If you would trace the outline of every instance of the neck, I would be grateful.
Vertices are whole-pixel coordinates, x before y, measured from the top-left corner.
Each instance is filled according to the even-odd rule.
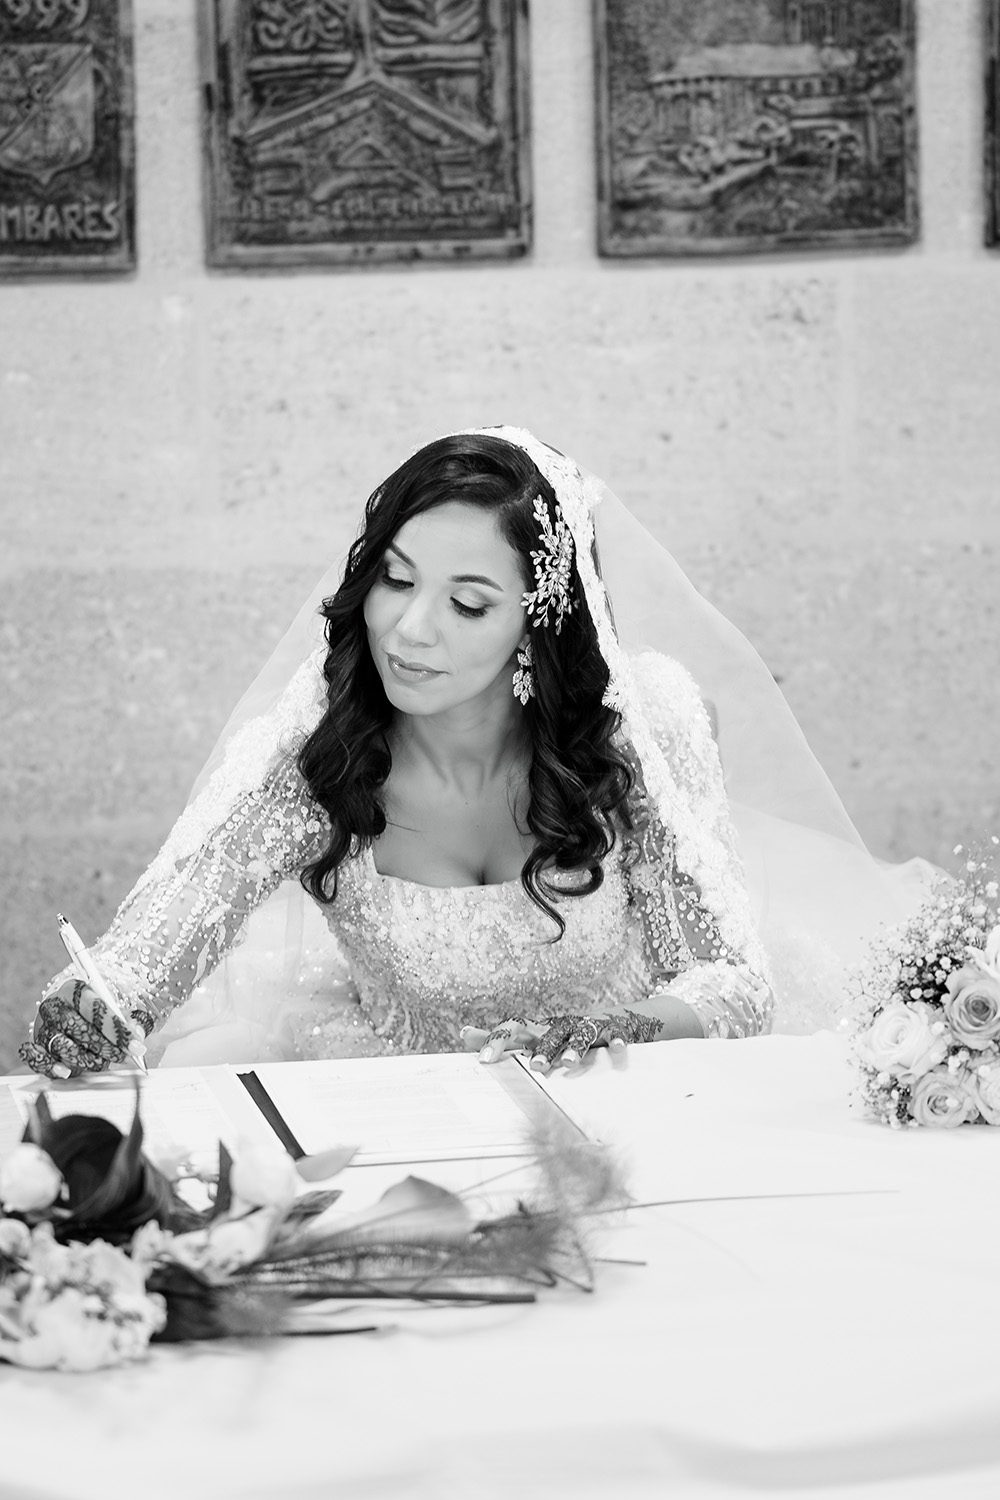
[[[461,706],[438,715],[423,716],[397,715],[392,725],[391,736],[393,755],[425,764],[441,781],[467,784],[471,781],[481,784],[500,774],[505,774],[528,753],[528,738],[521,713],[511,694],[510,704],[498,698]]]

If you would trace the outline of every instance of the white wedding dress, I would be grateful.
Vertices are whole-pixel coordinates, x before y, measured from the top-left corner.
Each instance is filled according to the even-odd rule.
[[[868,853],[769,672],[746,639],[696,592],[675,561],[598,479],[522,429],[484,430],[524,449],[552,485],[573,536],[575,564],[610,677],[606,701],[620,713],[622,744],[635,765],[642,794],[636,846],[612,851],[598,891],[571,897],[572,872],[553,873],[565,934],[531,902],[519,883],[443,890],[379,874],[377,849],[356,849],[340,868],[337,900],[322,907],[306,895],[297,877],[325,840],[325,814],[312,802],[295,766],[295,752],[327,708],[320,602],[338,588],[343,564],[330,567],[230,720],[182,815],[93,952],[121,1001],[148,1007],[158,1021],[149,1060],[177,1064],[459,1048],[461,1026],[628,1006],[663,982],[696,1013],[706,1036],[746,1036],[770,1029],[808,1031],[838,1023],[849,970],[883,926],[906,919],[925,891],[928,866],[883,867]],[[717,711],[717,744],[702,697]]]
[[[705,710],[690,677],[676,664],[649,655],[636,664],[651,725],[691,817],[699,823],[712,856],[700,884],[676,868],[672,836],[646,807],[644,834],[633,846],[620,841],[605,863],[602,884],[589,895],[567,894],[586,877],[574,871],[552,871],[549,884],[566,928],[558,939],[555,923],[529,899],[519,879],[496,885],[438,888],[379,874],[373,848],[358,849],[339,870],[337,899],[327,907],[311,902],[315,941],[287,943],[287,931],[279,919],[268,944],[265,927],[255,933],[250,964],[241,964],[240,945],[254,912],[267,919],[266,904],[320,852],[327,835],[326,816],[309,795],[290,748],[257,786],[244,790],[183,858],[170,859],[170,843],[123,904],[110,930],[92,949],[103,974],[124,1002],[147,1007],[162,1023],[150,1044],[150,1060],[176,1065],[229,1061],[461,1050],[461,1026],[491,1027],[512,1015],[608,1012],[643,999],[656,982],[667,979],[700,1017],[706,1035],[742,1037],[768,1029],[772,1008],[766,965],[746,909],[718,758]],[[302,956],[294,973],[281,959],[285,947]],[[335,938],[339,964],[330,963],[330,935]]]

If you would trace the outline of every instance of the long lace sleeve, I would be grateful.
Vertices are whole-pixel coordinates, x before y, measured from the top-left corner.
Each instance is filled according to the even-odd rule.
[[[643,930],[648,965],[653,985],[683,1000],[696,1014],[707,1037],[744,1037],[770,1030],[773,1003],[766,960],[754,927],[730,817],[720,761],[707,712],[692,678],[678,663],[649,653],[633,663],[647,721],[672,778],[675,798],[685,807],[698,852],[687,869],[680,868],[675,833],[653,814],[641,824],[637,856],[629,877]]]
[[[243,794],[191,853],[173,861],[158,858],[120,907],[108,931],[91,949],[105,978],[128,1009],[145,1009],[158,1026],[217,965],[240,937],[248,916],[286,879],[296,876],[321,844],[326,828],[325,816],[312,800],[293,757],[283,759],[258,787]]]

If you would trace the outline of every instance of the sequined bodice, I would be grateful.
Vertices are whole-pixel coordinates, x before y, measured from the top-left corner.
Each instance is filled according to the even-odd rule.
[[[370,849],[360,851],[340,867],[338,897],[316,918],[297,914],[299,937],[281,897],[327,844],[330,826],[296,767],[294,727],[313,710],[309,671],[289,689],[288,744],[266,720],[248,722],[225,763],[186,811],[93,950],[105,979],[124,1002],[142,1007],[177,1038],[215,1030],[228,1049],[232,1029],[241,1027],[251,1057],[284,1055],[286,1029],[294,1028],[292,1056],[457,1049],[463,1024],[495,1025],[506,1017],[614,1009],[643,999],[652,983],[664,984],[697,1015],[707,1036],[745,1036],[769,1027],[771,996],[735,853],[718,755],[696,687],[678,665],[656,657],[635,662],[650,731],[658,746],[674,821],[642,814],[650,805],[648,789],[638,788],[634,832],[606,859],[602,886],[586,895],[568,894],[579,872],[556,872],[550,876],[566,931],[557,941],[554,921],[531,901],[520,882],[442,889],[378,874]],[[308,917],[318,928],[322,951],[316,954],[301,934]],[[237,962],[249,929],[248,961]],[[184,1062],[202,1061],[202,1053],[188,1051]],[[243,790],[230,796],[231,779]]]
[[[555,902],[566,927],[560,938],[554,921],[530,900],[518,879],[500,884],[438,888],[379,874],[370,850],[365,850],[341,868],[336,901],[326,910],[327,918],[348,961],[367,1021],[395,1048],[406,1051],[442,1051],[460,1047],[458,1032],[462,1025],[490,1026],[510,1014],[538,1015],[552,1010],[606,1010],[640,997],[649,986],[640,926],[630,902],[627,880],[619,859],[608,858],[601,887],[585,895],[557,895],[582,882],[578,872],[555,872],[551,877]]]

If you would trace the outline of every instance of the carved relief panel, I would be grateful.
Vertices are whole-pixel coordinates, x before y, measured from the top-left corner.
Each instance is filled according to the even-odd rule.
[[[0,0],[0,275],[126,271],[134,266],[134,117],[130,0]]]
[[[530,242],[527,82],[527,24],[525,0],[203,0],[206,119],[208,260],[216,266],[315,264],[428,257],[509,256],[524,252]]]
[[[985,137],[985,205],[986,243],[994,246],[1000,244],[1000,0],[987,0],[987,45]]]
[[[907,243],[918,234],[914,0],[657,0],[596,0],[599,179],[599,249],[604,256],[683,255]]]

